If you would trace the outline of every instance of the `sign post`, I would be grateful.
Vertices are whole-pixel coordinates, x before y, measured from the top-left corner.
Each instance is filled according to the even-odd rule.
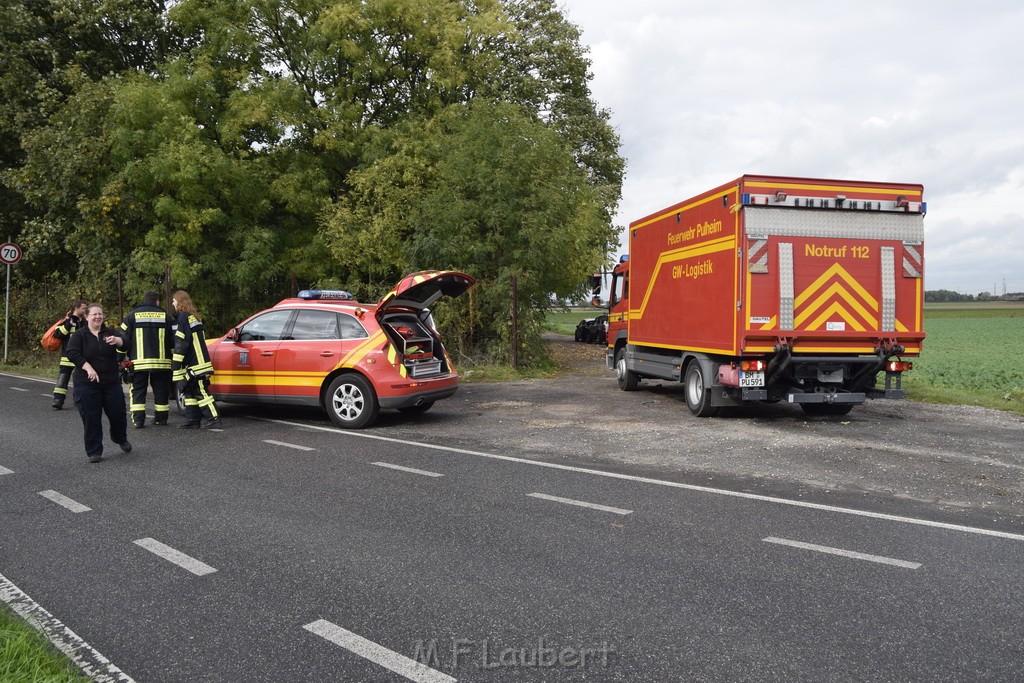
[[[5,322],[4,328],[5,332],[4,337],[4,354],[3,359],[6,364],[8,359],[9,319],[9,306],[10,288],[11,266],[19,262],[22,256],[22,250],[18,245],[11,242],[9,237],[9,241],[0,246],[0,259],[6,266]]]

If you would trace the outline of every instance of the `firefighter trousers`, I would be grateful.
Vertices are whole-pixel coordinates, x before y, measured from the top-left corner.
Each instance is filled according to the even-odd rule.
[[[152,370],[150,371],[135,371],[132,378],[131,399],[130,410],[133,423],[136,427],[144,425],[145,421],[147,388],[152,387],[155,414],[154,424],[161,425],[167,424],[169,412],[169,396],[171,380],[171,370]]]
[[[53,404],[55,408],[63,407],[68,391],[68,386],[74,369],[74,365],[68,365],[60,364],[59,371],[53,391]]]
[[[186,422],[197,424],[201,422],[203,418],[212,419],[219,416],[213,397],[209,392],[209,379],[204,378],[194,378],[188,381],[183,392]]]

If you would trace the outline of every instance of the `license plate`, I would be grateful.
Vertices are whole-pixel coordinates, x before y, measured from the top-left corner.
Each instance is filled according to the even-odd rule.
[[[739,387],[763,387],[765,384],[765,376],[764,371],[740,371],[739,380]]]

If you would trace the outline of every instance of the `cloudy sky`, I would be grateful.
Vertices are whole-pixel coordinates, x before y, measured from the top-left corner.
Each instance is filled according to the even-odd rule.
[[[633,220],[746,173],[923,183],[929,210],[926,220],[926,288],[976,293],[988,291],[1024,292],[1024,3],[1019,0],[863,0],[859,2],[734,0],[728,3],[681,0],[559,0],[565,16],[582,29],[582,41],[591,51],[594,99],[611,112],[628,166],[617,222],[622,226]]]

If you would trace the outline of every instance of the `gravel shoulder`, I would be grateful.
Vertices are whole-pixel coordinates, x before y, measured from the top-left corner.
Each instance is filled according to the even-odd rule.
[[[926,515],[937,510],[951,522],[990,520],[1024,530],[1024,420],[1015,415],[977,407],[874,400],[841,418],[809,418],[794,404],[755,405],[724,418],[696,419],[687,410],[680,386],[662,382],[642,382],[640,392],[620,392],[611,371],[604,368],[604,346],[577,343],[559,335],[546,335],[552,354],[566,370],[560,378],[496,384],[482,383],[464,384],[449,406],[418,425],[402,420],[401,430],[408,439],[441,436],[447,441],[480,448],[481,433],[489,444],[503,444],[503,454],[612,469],[627,467],[654,476],[782,495],[805,495],[835,503],[882,506],[898,500]]]

